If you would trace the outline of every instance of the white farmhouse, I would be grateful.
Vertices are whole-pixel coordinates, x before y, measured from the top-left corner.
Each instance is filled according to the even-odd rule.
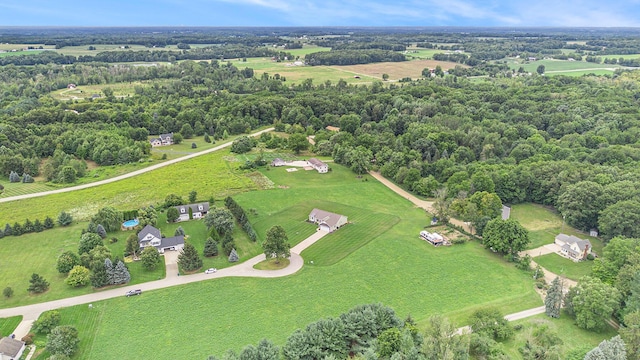
[[[162,238],[160,230],[150,225],[146,225],[138,234],[139,243],[140,249],[144,249],[145,247],[152,246],[156,248],[160,253],[164,253],[165,250],[172,250],[176,251],[181,250],[184,246],[184,236],[181,235],[173,237],[166,238]]]
[[[555,239],[555,244],[560,245],[562,255],[571,259],[575,261],[580,261],[585,259],[591,252],[592,247],[590,241],[585,239],[581,239],[575,236],[563,234],[558,234]]]

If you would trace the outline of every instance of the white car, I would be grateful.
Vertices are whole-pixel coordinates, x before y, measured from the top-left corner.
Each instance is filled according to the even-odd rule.
[[[217,269],[215,268],[210,268],[206,270],[205,269],[205,274],[211,274],[217,272]]]

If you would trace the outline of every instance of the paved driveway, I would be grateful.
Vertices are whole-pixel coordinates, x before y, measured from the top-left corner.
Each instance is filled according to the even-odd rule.
[[[181,251],[170,251],[168,250],[164,252],[164,260],[166,268],[166,278],[178,277],[178,256]]]

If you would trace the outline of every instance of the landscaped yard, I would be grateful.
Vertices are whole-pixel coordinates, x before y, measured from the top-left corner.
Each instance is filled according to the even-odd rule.
[[[529,274],[520,271],[475,243],[441,248],[436,248],[418,239],[418,233],[429,222],[425,213],[368,176],[357,178],[350,170],[332,163],[333,171],[323,175],[313,171],[286,172],[283,168],[262,170],[276,185],[275,189],[243,193],[234,197],[247,211],[260,236],[269,227],[294,214],[293,222],[282,222],[293,244],[315,230],[315,226],[303,222],[313,206],[328,206],[327,211],[345,212],[354,222],[325,237],[305,252],[305,256],[315,257],[314,264],[308,264],[297,274],[284,278],[266,279],[244,278],[223,278],[155,291],[146,292],[141,296],[127,299],[123,297],[95,303],[92,310],[83,305],[62,310],[64,323],[71,317],[91,319],[77,325],[81,334],[89,334],[78,358],[88,359],[148,357],[148,349],[162,347],[164,351],[154,354],[158,358],[203,358],[212,354],[220,356],[229,348],[236,350],[266,337],[281,345],[294,330],[322,317],[335,316],[358,304],[380,302],[393,307],[402,318],[409,314],[421,324],[432,314],[448,314],[456,324],[464,324],[472,311],[488,304],[500,307],[506,314],[541,305],[541,300],[534,291]],[[157,309],[176,309],[181,316],[158,316]],[[335,251],[324,246],[327,241],[336,244]],[[364,231],[359,225],[378,226]],[[368,235],[372,239],[351,239]],[[122,328],[127,328],[127,336],[122,336]],[[190,341],[183,341],[186,333]],[[347,244],[339,247],[340,240]],[[120,346],[112,346],[116,340]]]
[[[578,281],[582,276],[591,275],[591,270],[594,262],[588,260],[576,263],[571,260],[554,253],[540,256],[534,258],[534,261],[548,270],[558,275],[563,275],[572,280]]]
[[[548,326],[550,330],[555,332],[563,341],[563,355],[566,356],[570,351],[583,349],[584,353],[578,358],[582,359],[585,353],[598,345],[603,340],[612,338],[617,334],[614,329],[608,327],[605,331],[599,332],[594,332],[581,329],[576,326],[573,319],[570,316],[563,312],[559,319],[551,318],[543,314],[537,315],[533,317],[517,321],[512,323],[514,326],[519,324],[523,326],[522,330],[516,331],[514,338],[504,343],[504,348],[510,359],[522,359],[522,355],[519,353],[518,348],[524,346],[526,340],[535,327],[544,325]]]
[[[533,249],[548,244],[554,243],[556,236],[561,233],[572,235],[585,239],[589,239],[593,247],[593,251],[598,254],[602,254],[603,243],[598,239],[587,235],[577,230],[565,223],[564,226],[562,218],[558,213],[547,207],[535,204],[528,203],[513,205],[511,209],[511,217],[521,223],[529,232],[531,242],[528,249]]]

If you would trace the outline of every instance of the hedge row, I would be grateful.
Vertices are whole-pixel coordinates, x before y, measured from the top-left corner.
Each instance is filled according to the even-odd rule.
[[[241,224],[242,228],[253,242],[257,242],[257,235],[255,231],[248,220],[248,219],[244,210],[235,200],[228,196],[225,200],[225,205],[230,211],[239,223]]]
[[[13,224],[13,226],[7,223],[4,229],[0,228],[0,238],[7,236],[19,236],[23,234],[36,232],[40,232],[44,230],[54,228],[54,221],[49,216],[43,221],[36,219],[33,223],[30,219],[26,219],[23,225],[17,222]]]

